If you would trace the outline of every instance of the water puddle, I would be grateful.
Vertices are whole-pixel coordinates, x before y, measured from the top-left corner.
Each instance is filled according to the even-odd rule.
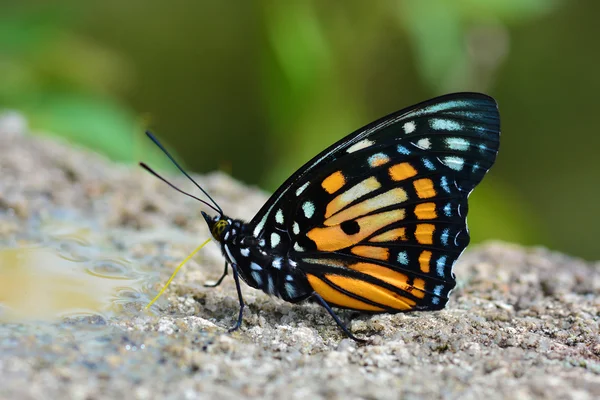
[[[67,317],[100,316],[107,319],[116,316],[129,317],[138,312],[151,298],[150,294],[155,290],[151,288],[159,275],[143,262],[124,259],[117,250],[111,249],[109,236],[101,230],[68,221],[51,221],[36,228],[40,236],[32,240],[23,240],[0,248],[0,323],[38,321],[55,321]]]
[[[115,260],[79,261],[62,256],[50,248],[30,248],[0,249],[0,322],[20,322],[30,320],[54,320],[68,316],[80,316],[99,315],[109,317],[123,310],[123,304],[131,302],[142,302],[148,298],[142,293],[149,277],[139,273],[122,261]]]

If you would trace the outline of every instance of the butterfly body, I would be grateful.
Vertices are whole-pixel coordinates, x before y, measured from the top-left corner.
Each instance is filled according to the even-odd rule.
[[[234,265],[241,279],[251,287],[261,290],[270,295],[281,298],[286,301],[294,303],[304,300],[311,295],[312,290],[304,273],[298,268],[296,263],[288,257],[288,254],[271,251],[267,251],[265,241],[255,237],[252,233],[250,225],[240,220],[234,220],[224,215],[211,217],[203,213],[205,219],[213,236],[220,244],[223,256],[228,264]],[[217,225],[218,221],[225,221],[222,225],[223,229],[219,230]]]
[[[500,125],[497,105],[491,97],[475,93],[458,93],[435,98],[389,115],[358,130],[321,152],[292,175],[270,198],[249,223],[226,217],[215,203],[219,215],[213,217],[203,214],[213,236],[220,243],[226,262],[225,271],[218,284],[227,273],[227,264],[232,266],[240,303],[240,312],[234,330],[240,326],[244,305],[239,284],[239,277],[252,287],[291,302],[298,302],[311,297],[327,310],[347,335],[354,338],[330,306],[369,312],[393,312],[442,309],[456,283],[452,267],[470,241],[466,220],[469,195],[495,162],[499,146]]]

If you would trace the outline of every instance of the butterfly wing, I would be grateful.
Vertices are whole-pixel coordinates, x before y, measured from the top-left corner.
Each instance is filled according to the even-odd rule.
[[[472,93],[459,93],[436,98],[387,116],[353,133],[330,147],[303,166],[282,185],[250,223],[256,238],[278,238],[265,243],[274,251],[288,249],[288,256],[305,274],[312,288],[331,304],[341,307],[369,311],[399,311],[437,309],[444,307],[455,282],[452,266],[469,242],[466,218],[468,208],[467,197],[494,163],[499,145],[499,115],[495,101],[488,96]]]

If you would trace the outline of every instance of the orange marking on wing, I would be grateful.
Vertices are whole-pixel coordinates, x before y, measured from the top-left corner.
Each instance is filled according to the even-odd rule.
[[[433,244],[433,234],[435,230],[435,225],[431,224],[418,224],[415,231],[415,236],[417,240],[420,244],[429,244],[429,245]]]
[[[379,307],[368,304],[344,294],[333,288],[319,278],[311,274],[306,274],[307,278],[312,288],[327,302],[339,306],[358,310],[373,311],[384,311],[384,309]]]
[[[347,235],[342,229],[340,225],[322,228],[318,227],[311,229],[306,235],[315,242],[318,250],[323,251],[333,251],[349,247],[363,240],[367,237],[389,224],[402,220],[405,216],[405,210],[399,209],[362,217],[355,220],[359,225],[359,232],[352,235]]]
[[[415,169],[411,164],[407,162],[402,162],[404,163],[396,164],[389,168],[389,173],[391,178],[395,181],[399,181],[407,179],[417,175],[417,171]]]
[[[329,226],[337,225],[345,221],[355,219],[359,217],[382,208],[401,203],[407,200],[408,198],[406,191],[400,188],[395,188],[354,205],[340,212],[325,220],[324,225]]]
[[[325,217],[328,218],[352,202],[365,195],[375,190],[379,189],[381,185],[375,177],[371,177],[366,179],[347,190],[343,193],[335,197],[327,206],[325,214]]]
[[[415,207],[414,212],[418,219],[422,220],[425,219],[433,219],[437,218],[436,207],[435,203],[421,203],[423,204],[419,204]]]
[[[419,179],[412,182],[419,198],[430,198],[435,196],[436,192],[434,188],[433,183],[431,179]]]
[[[335,275],[327,275],[327,278],[333,283],[341,287],[350,292],[363,298],[387,307],[393,308],[397,310],[406,311],[412,309],[416,303],[416,302],[387,289],[381,287],[377,285],[358,279]]]
[[[421,296],[417,296],[419,295],[416,293],[412,293],[420,298],[423,298],[425,294],[425,286],[426,284],[424,280],[419,278],[415,278],[413,282],[414,289],[415,288],[419,290],[416,292],[421,292],[422,294]]]
[[[349,268],[369,275],[414,295],[419,298],[423,298],[425,294],[422,287],[418,287],[416,285],[409,285],[408,282],[409,279],[407,275],[376,264],[366,263],[355,263],[357,264],[350,265]],[[416,288],[420,290],[415,290]]]
[[[419,256],[419,262],[421,271],[425,273],[429,273],[430,271],[430,264],[432,253],[433,252],[429,251],[425,250],[424,252],[423,250]]]
[[[406,236],[406,228],[397,228],[385,232],[374,237],[369,240],[371,242],[392,242],[398,240],[404,241],[408,240]]]
[[[341,171],[337,171],[324,179],[322,183],[322,187],[330,194],[334,193],[344,186],[345,182],[345,178]]]
[[[386,261],[389,257],[389,250],[383,247],[367,246],[356,246],[351,249],[351,251],[353,254],[364,257],[369,258]]]

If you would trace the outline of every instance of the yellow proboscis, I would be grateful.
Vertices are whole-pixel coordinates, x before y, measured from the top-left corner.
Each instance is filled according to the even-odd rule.
[[[147,309],[155,303],[165,291],[181,268],[201,249],[207,244],[211,241],[211,237],[204,242],[200,245],[180,263],[166,283],[156,296],[144,307]]]

